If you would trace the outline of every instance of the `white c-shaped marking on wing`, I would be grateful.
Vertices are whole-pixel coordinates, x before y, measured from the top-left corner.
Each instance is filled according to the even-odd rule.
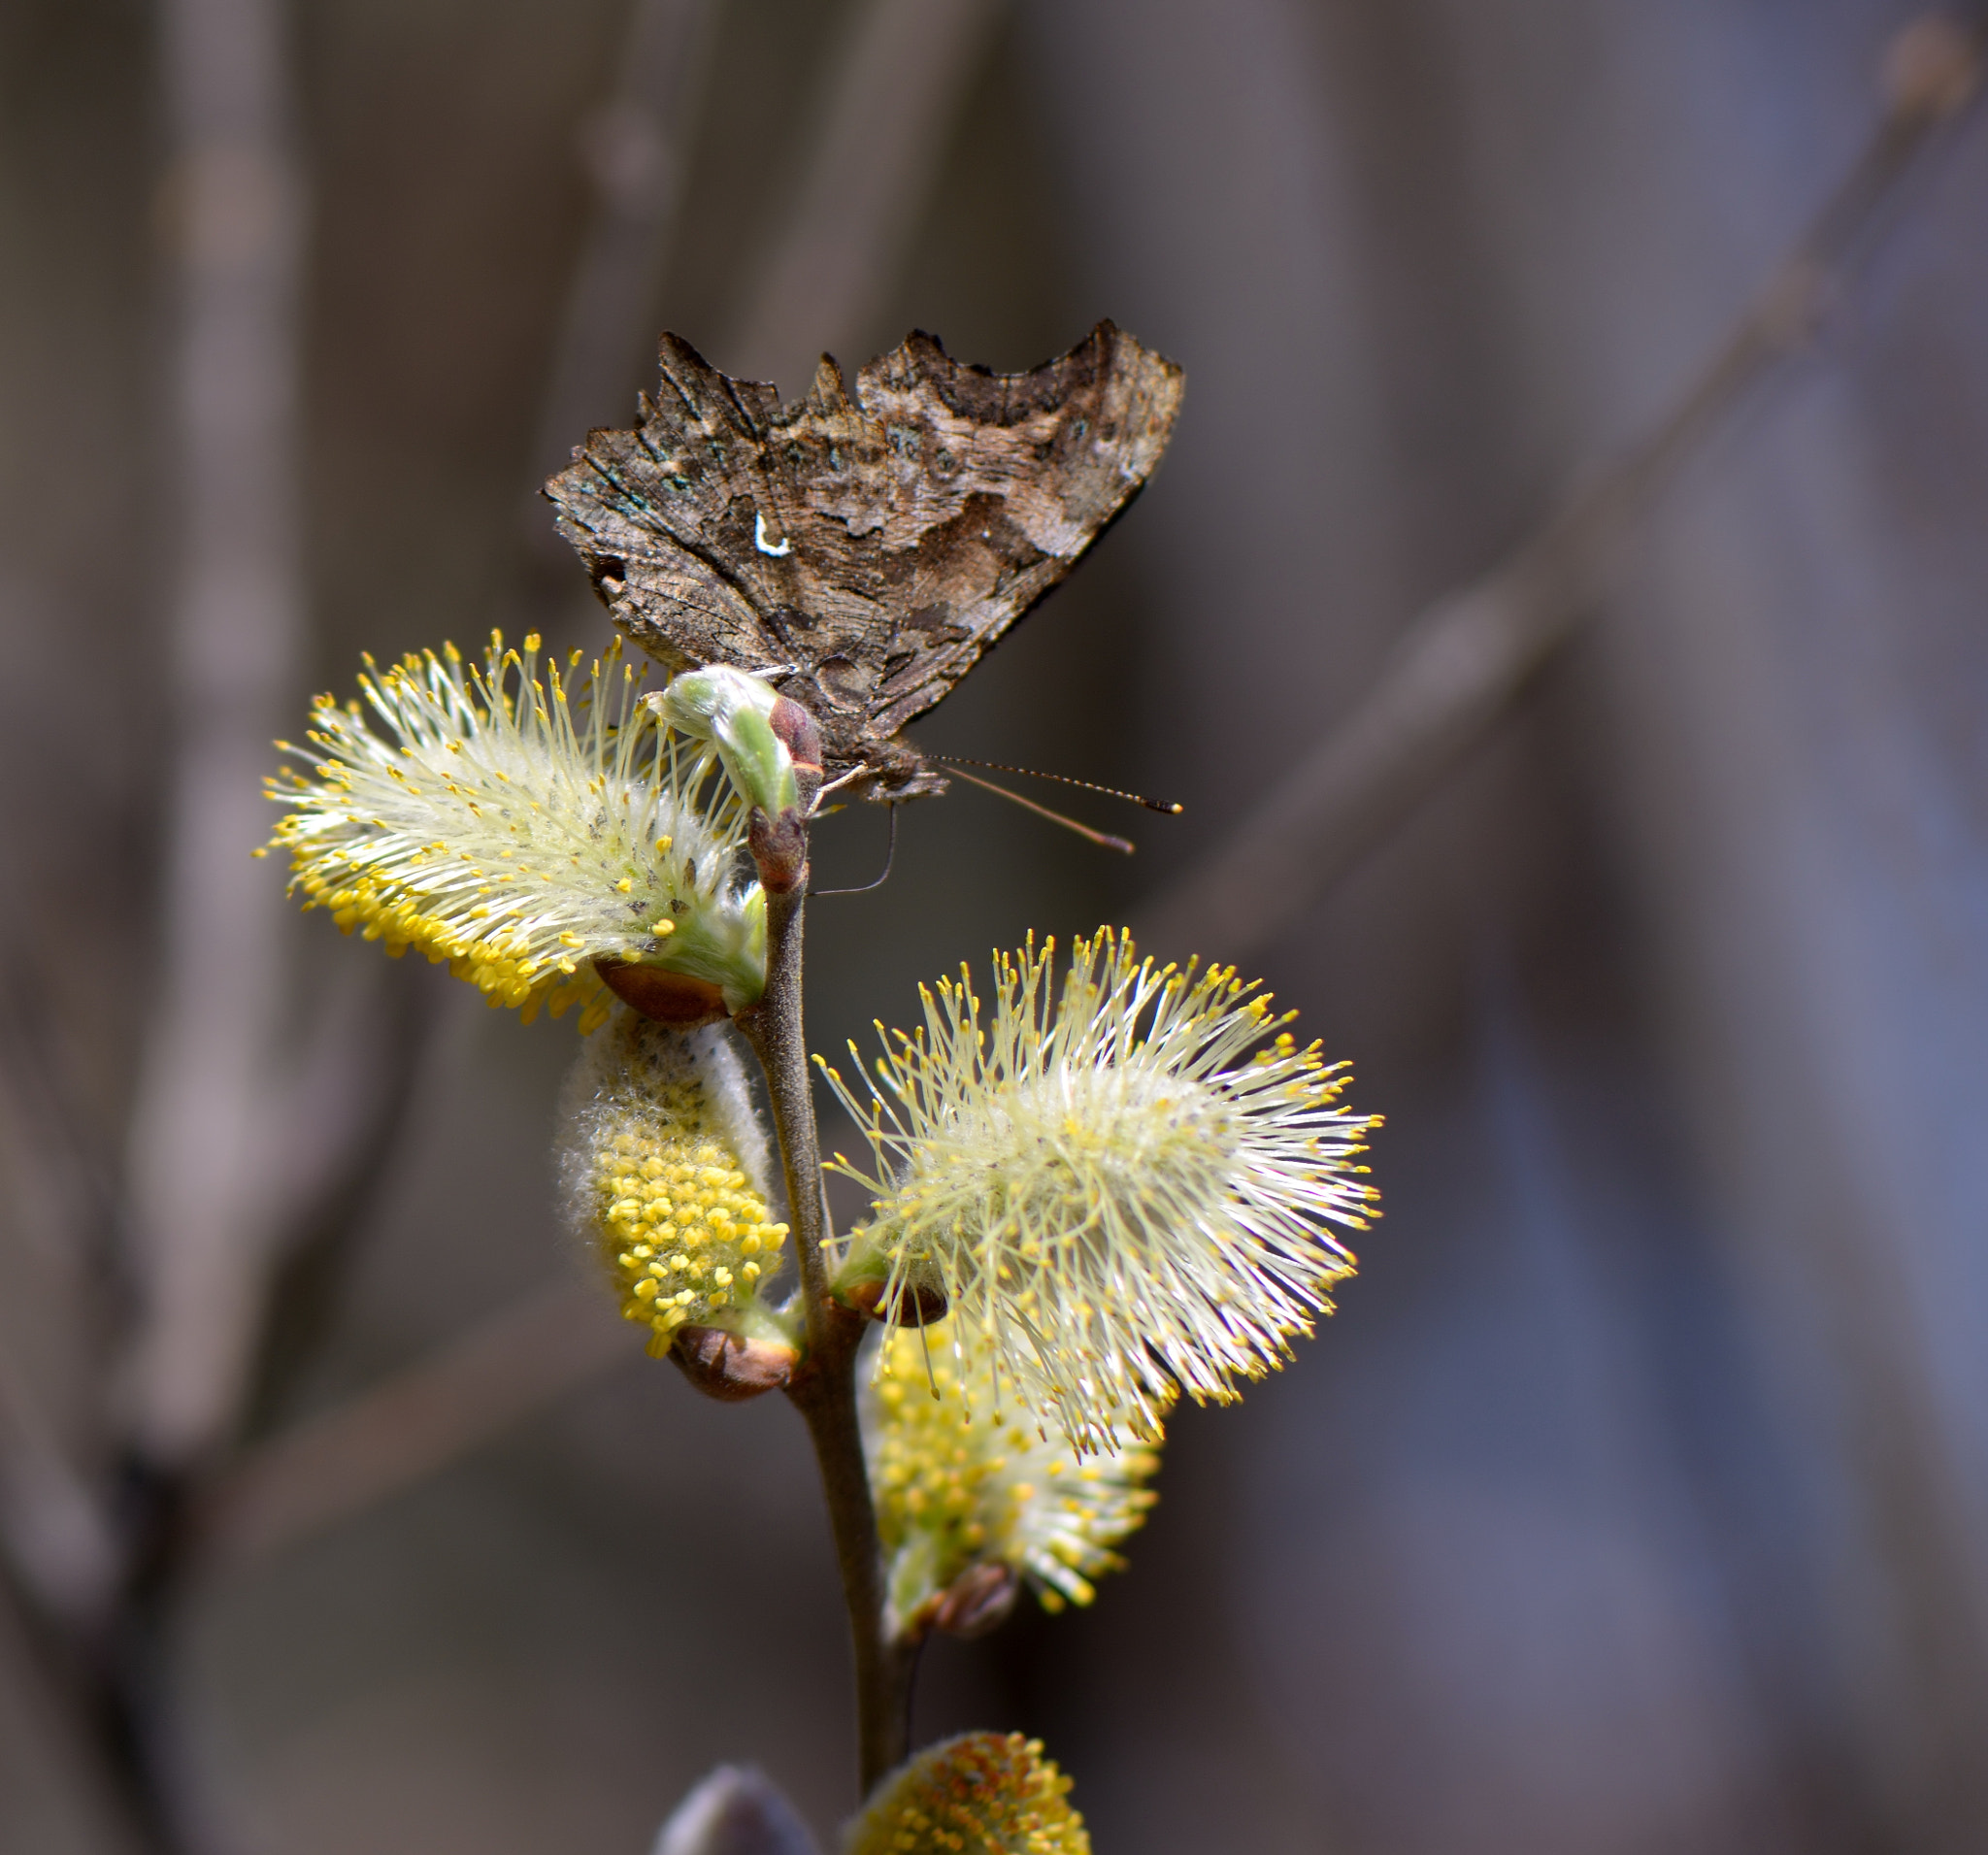
[[[778,545],[772,544],[768,538],[763,513],[755,513],[755,547],[760,552],[773,557],[783,557],[791,552],[791,539],[781,539]]]

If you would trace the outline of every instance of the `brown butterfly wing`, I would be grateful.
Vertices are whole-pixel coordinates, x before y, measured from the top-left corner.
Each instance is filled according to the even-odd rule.
[[[826,356],[806,398],[782,409],[769,386],[728,380],[675,338],[664,339],[662,389],[634,433],[595,432],[549,489],[562,531],[580,552],[618,623],[644,647],[673,667],[720,661],[754,670],[793,666],[776,681],[820,719],[830,777],[866,763],[878,770],[877,796],[903,797],[943,783],[890,738],[909,720],[937,703],[1130,501],[1159,461],[1180,400],[1181,371],[1105,322],[1072,352],[1026,375],[1001,376],[953,362],[935,339],[919,333],[859,372],[853,402]]]
[[[614,618],[638,644],[674,670],[721,662],[746,667],[775,662],[780,646],[762,618],[783,602],[778,560],[755,547],[755,516],[779,520],[766,466],[766,435],[779,409],[774,387],[728,379],[674,335],[664,335],[660,347],[662,378],[656,398],[641,397],[636,430],[592,430],[569,469],[547,483],[560,532],[575,547]]]

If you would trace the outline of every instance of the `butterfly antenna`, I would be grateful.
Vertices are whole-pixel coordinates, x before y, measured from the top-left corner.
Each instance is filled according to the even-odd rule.
[[[1098,831],[1024,797],[960,769],[958,762],[944,763],[953,768],[960,778],[970,783],[1003,797],[1046,819],[1070,829],[1094,844],[1129,855],[1134,853],[1136,847],[1132,841]]]
[[[1184,810],[1182,804],[1156,800],[1140,794],[1067,776],[1009,765],[928,753],[924,758],[950,767],[971,766],[1051,781],[1124,800],[1167,815],[1180,815]]]
[[[814,897],[865,893],[879,887],[888,879],[892,870],[896,849],[899,807],[894,803],[888,806],[889,821],[888,846],[885,865],[880,876],[869,883],[852,887],[822,889],[811,887],[808,892],[811,898]]]

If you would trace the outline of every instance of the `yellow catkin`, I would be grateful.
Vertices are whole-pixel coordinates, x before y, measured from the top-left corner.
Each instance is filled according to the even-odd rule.
[[[452,975],[477,985],[494,1007],[521,1008],[527,1021],[542,1008],[556,1019],[575,1004],[582,1007],[581,1031],[596,1029],[612,1001],[590,964],[548,960],[530,941],[504,933],[482,938],[440,914],[424,911],[415,896],[406,888],[377,880],[331,847],[291,845],[294,883],[308,906],[327,909],[340,931],[381,943],[389,956],[400,957],[412,947],[435,963],[447,962]]]
[[[748,1123],[752,1111],[734,1059],[715,1031],[683,1033],[617,1010],[606,1033],[591,1043],[569,1086],[562,1166],[574,1219],[598,1254],[618,1293],[623,1316],[651,1329],[650,1350],[659,1356],[683,1325],[727,1324],[778,1269],[789,1228],[772,1220],[767,1199],[753,1178],[765,1162]]]
[[[1042,1743],[1014,1734],[975,1733],[928,1748],[886,1778],[847,1834],[846,1855],[1087,1855],[1091,1844],[1080,1814],[1067,1803],[1071,1782],[1043,1753]]]
[[[1033,1415],[1011,1404],[999,1408],[991,1374],[960,1360],[949,1322],[887,1337],[878,1370],[865,1392],[863,1415],[873,1489],[895,1610],[909,1620],[973,1565],[1004,1564],[1029,1580],[1046,1609],[1092,1601],[1094,1577],[1123,1566],[1113,1547],[1141,1525],[1157,1497],[1143,1485],[1160,1465],[1157,1447],[1126,1437],[1114,1452],[1079,1459],[1060,1436],[1045,1439]]]

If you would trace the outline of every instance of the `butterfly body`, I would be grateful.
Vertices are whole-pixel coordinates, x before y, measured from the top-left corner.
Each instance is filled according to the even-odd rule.
[[[1182,372],[1105,321],[1073,351],[1027,374],[1003,376],[952,361],[934,338],[918,333],[858,373],[853,396],[826,355],[806,397],[782,406],[773,385],[725,377],[676,336],[663,337],[659,393],[643,398],[634,431],[593,431],[570,467],[547,484],[560,531],[577,549],[616,623],[643,648],[674,671],[724,663],[765,676],[820,723],[826,778],[888,802],[944,789],[944,776],[897,736],[902,727],[937,703],[1129,503],[1159,461],[1180,400]]]

